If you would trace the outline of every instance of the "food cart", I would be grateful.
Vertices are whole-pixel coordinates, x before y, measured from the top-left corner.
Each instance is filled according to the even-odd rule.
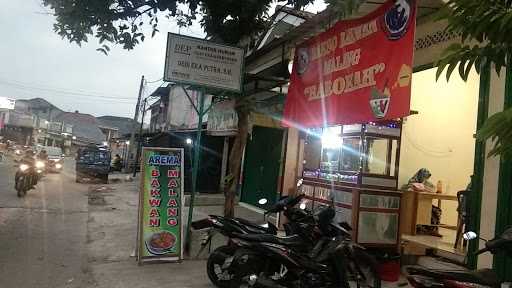
[[[314,206],[334,204],[337,214],[335,219],[339,222],[348,222],[353,228],[353,237],[359,243],[369,247],[397,247],[399,243],[399,227],[401,194],[398,190],[398,174],[400,154],[401,126],[401,121],[386,121],[388,122],[334,126],[309,130],[304,135],[305,139],[304,152],[303,191]]]

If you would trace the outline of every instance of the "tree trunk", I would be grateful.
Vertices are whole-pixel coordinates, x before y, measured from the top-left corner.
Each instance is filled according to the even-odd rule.
[[[246,105],[241,104],[237,102],[235,106],[238,117],[238,130],[230,155],[229,159],[227,183],[225,183],[224,190],[225,198],[224,215],[228,217],[234,217],[234,207],[237,188],[240,177],[243,153],[247,141],[249,109]]]

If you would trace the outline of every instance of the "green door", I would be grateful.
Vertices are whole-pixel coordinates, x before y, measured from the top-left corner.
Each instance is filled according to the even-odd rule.
[[[241,201],[261,208],[265,208],[274,203],[278,197],[278,182],[280,170],[282,152],[283,130],[279,129],[254,126],[252,133],[252,138],[248,139],[246,149],[244,167],[244,173],[241,196]],[[269,201],[266,205],[259,205],[258,200],[265,198]]]

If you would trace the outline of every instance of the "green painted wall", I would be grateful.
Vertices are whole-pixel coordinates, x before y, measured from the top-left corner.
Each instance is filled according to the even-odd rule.
[[[480,220],[482,200],[483,181],[485,157],[486,157],[485,148],[485,142],[480,141],[476,141],[475,148],[474,173],[472,187],[472,193],[469,200],[470,217],[467,229],[479,233],[480,229]],[[486,68],[482,69],[480,76],[479,101],[478,105],[477,130],[481,128],[483,124],[488,117],[490,85],[491,78],[489,66]],[[474,254],[478,249],[479,241],[469,241],[468,264],[470,268],[476,268],[478,257]]]
[[[497,209],[496,214],[496,235],[500,235],[507,227],[512,225],[512,159],[505,160],[503,158],[500,164],[500,168]],[[505,255],[496,255],[494,258],[494,267],[502,279],[506,281],[512,281],[512,258]],[[512,67],[509,65],[507,69],[505,88],[505,98],[504,109],[512,107]]]

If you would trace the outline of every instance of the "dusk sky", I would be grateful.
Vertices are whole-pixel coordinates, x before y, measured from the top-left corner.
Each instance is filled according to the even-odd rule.
[[[65,40],[53,32],[54,17],[49,15],[39,0],[24,0],[20,1],[0,0],[0,81],[0,96],[17,99],[26,99],[38,97],[44,98],[65,111],[79,111],[97,116],[108,115],[133,117],[141,75],[144,75],[148,81],[157,81],[148,85],[145,94],[149,95],[155,88],[162,84],[160,80],[163,75],[167,32],[174,32],[196,37],[205,37],[201,27],[196,23],[190,27],[179,31],[174,23],[169,21],[167,26],[160,22],[160,32],[153,38],[148,37],[143,43],[130,52],[117,47],[112,47],[108,57],[96,50],[99,46],[96,39],[91,38],[89,42],[80,47]],[[307,11],[318,12],[326,7],[322,0],[317,0],[316,4],[308,7]]]

